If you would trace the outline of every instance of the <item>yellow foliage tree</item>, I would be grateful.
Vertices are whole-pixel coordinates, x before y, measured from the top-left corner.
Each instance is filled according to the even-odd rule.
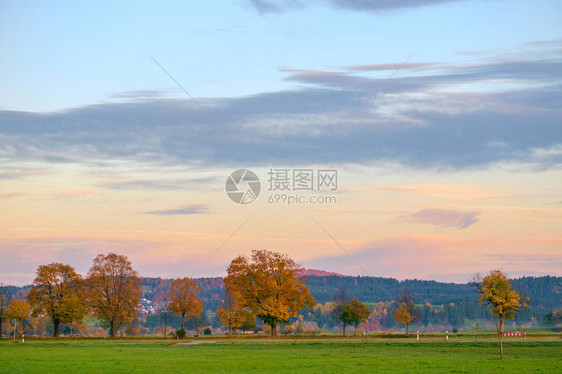
[[[228,333],[230,337],[235,329],[240,328],[245,321],[246,315],[242,311],[246,310],[235,305],[231,297],[227,291],[224,299],[221,301],[217,310],[217,315],[223,325],[228,327]]]
[[[500,358],[503,359],[503,345],[502,341],[504,330],[505,320],[513,319],[517,311],[522,307],[526,306],[527,297],[522,297],[515,291],[511,289],[511,285],[507,276],[500,270],[492,270],[489,274],[482,279],[479,274],[474,276],[472,282],[478,290],[480,295],[479,302],[482,306],[486,307],[491,314],[496,317],[496,325],[500,347]]]
[[[235,306],[241,308],[247,308],[265,323],[271,327],[271,336],[277,336],[277,325],[288,322],[289,317],[296,317],[299,310],[307,306],[311,309],[315,304],[315,299],[310,295],[308,287],[303,283],[307,279],[301,276],[302,268],[286,255],[265,250],[254,250],[250,258],[239,256],[233,260],[227,270],[227,276],[224,280],[227,292],[232,296]]]
[[[394,310],[393,316],[397,323],[405,323],[406,325],[406,334],[408,334],[409,326],[412,320],[412,316],[410,311],[410,307],[406,303],[402,302],[397,309]]]
[[[202,301],[196,293],[199,292],[199,288],[195,282],[187,277],[175,279],[172,283],[167,296],[171,301],[168,305],[168,309],[181,316],[181,328],[184,329],[184,322],[186,316],[199,318],[204,306]]]
[[[22,299],[13,299],[9,304],[6,310],[6,316],[8,320],[16,320],[21,327],[23,332],[23,320],[29,318],[31,311],[31,307],[26,300]],[[14,336],[18,335],[17,334],[17,325],[14,331]]]
[[[81,321],[83,317],[87,314],[86,310],[79,295],[79,288],[81,287],[82,277],[78,274],[72,266],[60,263],[53,263],[46,265],[40,265],[37,270],[36,277],[33,282],[33,286],[30,291],[27,298],[28,302],[33,306],[33,315],[45,314],[50,317],[53,325],[53,336],[58,338],[59,332],[59,327],[61,323],[71,323],[74,321]]]

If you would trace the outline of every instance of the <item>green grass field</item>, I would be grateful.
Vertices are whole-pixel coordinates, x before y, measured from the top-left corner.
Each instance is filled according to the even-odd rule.
[[[177,341],[152,339],[98,340],[38,340],[15,344],[10,343],[6,340],[0,341],[0,373],[211,373],[242,372],[276,373],[299,372],[303,373],[352,372],[364,372],[435,373],[439,372],[456,373],[559,373],[562,369],[562,340],[538,341],[516,341],[504,343],[506,359],[499,361],[497,342],[479,341],[428,341],[422,342],[379,339],[219,339],[215,342],[183,346],[176,345]]]

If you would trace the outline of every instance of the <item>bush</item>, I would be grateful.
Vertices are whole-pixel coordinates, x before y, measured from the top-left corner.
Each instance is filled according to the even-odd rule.
[[[458,333],[458,331],[457,327],[455,327],[452,329],[452,333],[456,333],[454,334]]]
[[[186,333],[184,329],[182,328],[176,330],[176,337],[179,339],[184,339],[186,335]]]
[[[212,335],[212,329],[209,327],[208,327],[204,329],[203,334],[206,335]]]

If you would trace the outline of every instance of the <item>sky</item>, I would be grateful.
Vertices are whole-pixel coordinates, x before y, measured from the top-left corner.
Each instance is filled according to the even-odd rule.
[[[302,266],[345,274],[466,283],[474,273],[499,268],[513,276],[562,275],[562,28],[560,1],[370,0],[269,1],[265,0],[128,2],[0,1],[0,283],[20,285],[31,283],[38,265],[63,261],[86,275],[96,254],[114,252],[127,255],[140,275],[168,277],[223,276],[231,260],[259,248],[286,253]],[[241,204],[234,200],[257,185],[242,171],[227,184],[230,174],[239,169],[252,171],[259,180],[259,194]]]

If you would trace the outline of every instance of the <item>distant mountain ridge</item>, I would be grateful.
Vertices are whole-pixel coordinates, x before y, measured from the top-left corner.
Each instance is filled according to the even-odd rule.
[[[332,276],[345,277],[349,277],[351,276],[341,274],[339,273],[315,269],[308,269],[304,268],[302,274],[303,275],[308,277],[309,276],[316,276],[320,277],[325,276]]]

